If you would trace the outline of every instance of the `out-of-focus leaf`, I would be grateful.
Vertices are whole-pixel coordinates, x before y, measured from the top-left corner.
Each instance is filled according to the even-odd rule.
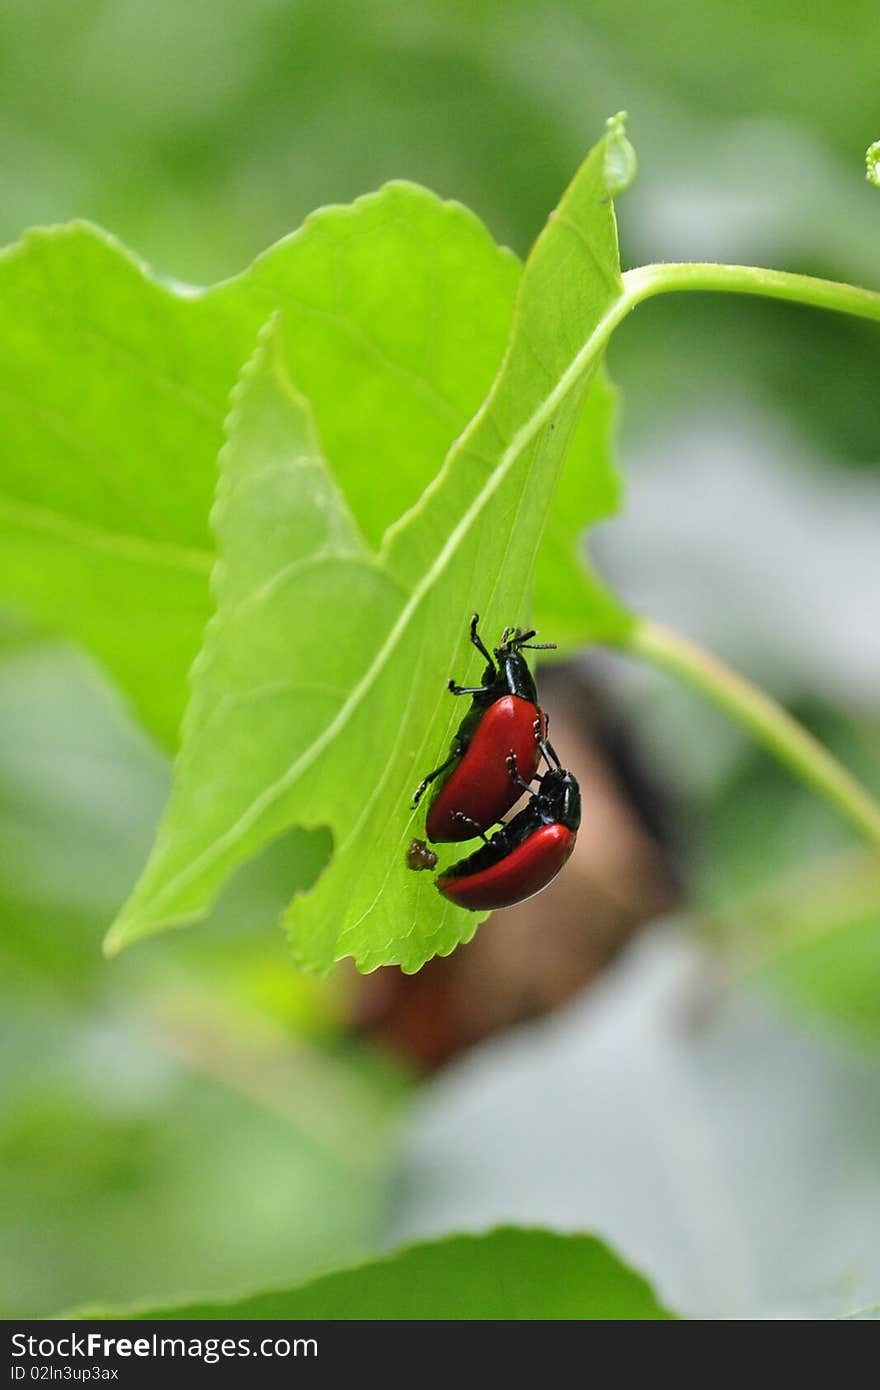
[[[318,1042],[338,1034],[336,990],[294,970],[274,920],[304,865],[322,845],[277,846],[253,863],[217,904],[216,933],[195,942],[181,932],[111,966],[101,959],[100,937],[145,852],[168,784],[165,764],[79,653],[35,644],[0,661],[0,1144],[0,1317],[44,1316],[85,1299],[179,1297],[195,1287],[220,1295],[250,1284],[297,1278],[371,1248],[392,1113],[400,1081],[356,1049],[337,1056]]]
[[[145,873],[107,940],[113,950],[165,927],[201,916],[229,872],[290,825],[331,827],[334,857],[313,891],[288,911],[295,959],[321,971],[348,954],[365,970],[396,962],[409,972],[471,937],[479,919],[440,898],[430,877],[406,870],[405,847],[419,824],[407,809],[413,786],[441,757],[461,712],[446,690],[447,675],[472,668],[466,624],[477,609],[489,634],[529,619],[537,551],[563,462],[600,354],[590,335],[621,292],[615,221],[604,173],[605,139],[592,150],[529,258],[523,277],[508,352],[490,395],[421,502],[389,529],[378,555],[361,538],[327,469],[306,403],[292,390],[287,347],[267,338],[243,377],[230,424],[215,522],[219,538],[218,607],[196,669],[172,798]],[[583,635],[625,625],[629,615],[595,584],[593,606],[582,613]],[[595,510],[603,509],[608,482],[606,468],[597,469]],[[583,497],[592,500],[593,478],[582,479]]]
[[[855,915],[856,909],[824,924],[824,930],[795,930],[785,946],[763,968],[762,973],[781,993],[783,997],[796,1003],[799,1010],[822,1019],[876,1047],[880,1040],[880,885],[878,881],[872,910],[865,916]]]
[[[704,846],[697,892],[708,919],[730,951],[736,969],[765,980],[798,1010],[872,1044],[880,1040],[880,858],[869,850],[852,848],[826,809],[766,759],[751,754],[743,758],[712,813],[712,834]],[[802,709],[804,720],[868,786],[880,786],[880,761],[875,730],[815,705]]]
[[[6,611],[0,608],[0,656],[4,656],[10,652],[30,644],[34,639],[35,634],[27,625]]]
[[[248,1282],[303,1277],[333,1261],[355,1257],[370,1248],[380,1202],[383,1148],[382,1106],[364,1108],[357,1133],[309,1123],[327,1068],[315,1071],[292,1049],[286,1087],[276,1058],[274,1073],[248,1077],[248,1055],[230,1029],[204,1041],[214,1049],[215,1075],[208,1057],[175,1055],[174,1034],[160,1031],[131,1000],[127,1019],[119,1001],[115,1007],[94,1006],[81,1014],[22,1006],[4,1008],[0,1037],[5,1059],[0,1126],[0,1317],[45,1316],[83,1299],[177,1298],[195,1286],[222,1296]],[[370,1093],[352,1077],[327,1103],[339,1105],[353,1118]],[[201,1024],[191,1009],[179,1037],[188,1041]]]
[[[724,904],[716,919],[739,970],[772,984],[799,1013],[805,1013],[874,1046],[880,1042],[880,859],[867,850],[821,853],[750,894]]]
[[[298,1287],[255,1294],[233,1302],[202,1302],[130,1312],[89,1309],[77,1317],[130,1317],[147,1319],[406,1320],[668,1320],[674,1316],[660,1305],[649,1285],[601,1242],[586,1235],[558,1235],[546,1231],[502,1228],[481,1236],[457,1236],[417,1245],[360,1265],[323,1276]]]

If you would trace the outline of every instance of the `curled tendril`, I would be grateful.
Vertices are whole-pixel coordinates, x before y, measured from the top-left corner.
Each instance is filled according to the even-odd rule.
[[[880,140],[873,143],[868,149],[866,153],[866,180],[876,187],[880,187]]]

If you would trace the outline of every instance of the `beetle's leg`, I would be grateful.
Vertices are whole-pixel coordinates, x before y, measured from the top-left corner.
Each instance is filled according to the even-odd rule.
[[[494,661],[479,635],[478,630],[479,614],[473,613],[470,626],[470,640],[485,659],[490,666],[494,667]]]
[[[473,830],[475,838],[478,835],[487,845],[489,841],[482,827],[466,814],[456,810],[449,812],[449,818],[469,827]]]
[[[549,732],[550,722],[548,713],[544,712],[543,719],[543,729],[541,716],[536,717],[533,726],[536,742],[548,766],[559,769],[561,765],[558,755],[546,736]]]
[[[460,744],[456,744],[445,761],[424,777],[415,791],[411,805],[412,810],[416,809],[427,787],[462,755],[464,749]]]
[[[551,730],[551,717],[547,713],[545,717],[546,721],[544,738],[538,738],[538,745],[544,755],[546,766],[559,768],[563,766],[559,761],[559,754],[546,736]]]
[[[474,687],[465,687],[457,685],[453,679],[450,679],[447,686],[448,690],[455,695],[475,695],[488,693],[491,688],[486,686]]]
[[[531,787],[530,783],[525,780],[520,776],[515,752],[512,750],[507,754],[506,763],[511,780],[521,787],[525,790],[530,791]]]
[[[548,767],[555,767],[557,770],[561,768],[561,763],[555,749],[548,739],[539,740],[539,746]]]

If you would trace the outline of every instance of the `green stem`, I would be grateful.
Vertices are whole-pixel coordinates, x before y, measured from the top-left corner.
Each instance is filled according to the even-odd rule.
[[[880,805],[834,756],[769,696],[695,644],[657,623],[638,618],[617,645],[682,678],[746,729],[797,776],[816,791],[868,840],[880,845]],[[659,294],[681,290],[755,295],[850,314],[880,323],[880,293],[851,285],[757,267],[708,263],[657,263],[639,267],[623,274],[624,294],[609,319],[607,338],[616,325],[634,306]]]
[[[880,845],[880,806],[871,795],[832,754],[772,698],[697,645],[660,624],[639,617],[619,642],[620,647],[670,672],[685,681],[751,733],[757,741],[838,811],[860,834]]]
[[[735,293],[767,297],[854,315],[880,322],[880,293],[852,285],[758,267],[705,263],[657,263],[639,267],[623,274],[625,295],[631,306],[659,294],[678,290]]]

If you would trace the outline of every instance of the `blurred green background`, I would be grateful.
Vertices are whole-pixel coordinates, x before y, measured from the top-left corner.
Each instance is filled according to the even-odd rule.
[[[497,237],[523,255],[608,113],[627,108],[641,173],[619,208],[624,265],[662,258],[744,261],[877,285],[880,196],[863,181],[863,150],[880,135],[880,9],[868,0],[819,5],[770,0],[761,5],[496,1],[349,4],[273,0],[7,0],[0,10],[0,238],[10,242],[28,225],[86,217],[103,224],[169,277],[201,285],[232,274],[321,203],[348,200],[390,178],[409,177],[474,208]],[[405,1067],[346,1031],[347,977],[323,986],[293,973],[271,918],[284,893],[283,850],[232,889],[211,928],[148,945],[106,965],[99,939],[143,861],[168,783],[168,769],[82,654],[42,641],[8,621],[0,629],[0,1034],[4,1059],[0,1121],[0,1315],[47,1314],[74,1303],[257,1288],[375,1248],[393,1228],[408,1169],[397,1138],[430,1099]],[[875,787],[880,786],[880,653],[877,638],[880,401],[876,328],[779,304],[673,297],[639,312],[613,342],[609,365],[625,394],[620,456],[631,479],[632,516],[599,535],[596,551],[626,596],[726,654],[789,702]],[[640,753],[671,804],[693,927],[764,953],[772,930],[774,1007],[816,1036],[870,1056],[880,1033],[880,908],[876,883],[831,817],[687,694],[599,659],[595,667],[634,730]],[[880,1152],[858,1190],[880,1209]]]

